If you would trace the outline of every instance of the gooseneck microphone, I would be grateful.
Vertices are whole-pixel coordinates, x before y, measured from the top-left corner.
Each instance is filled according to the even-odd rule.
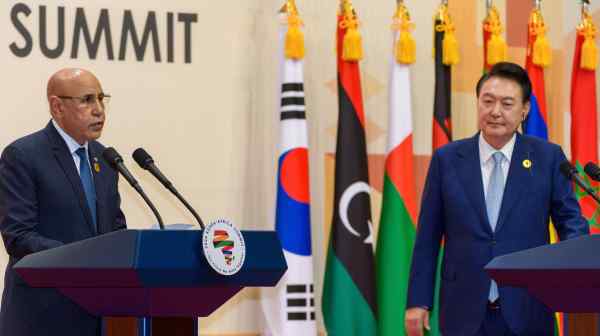
[[[201,228],[204,229],[204,224],[201,218],[193,208],[183,197],[176,189],[173,185],[162,173],[154,163],[153,158],[142,148],[138,148],[133,152],[132,156],[135,161],[141,168],[149,171],[162,184],[177,197],[192,214],[195,218]]]
[[[113,148],[109,147],[104,150],[102,154],[103,158],[114,168],[118,170],[119,172],[127,181],[141,196],[152,211],[157,219],[160,229],[164,231],[164,225],[161,217],[157,210],[153,204],[147,196],[137,181],[126,167],[123,162],[123,160],[119,153]]]
[[[565,161],[560,164],[559,170],[569,179],[573,181],[579,186],[588,194],[593,197],[596,202],[600,205],[600,199],[596,193],[585,182],[579,175],[577,171],[573,165],[569,161]]]
[[[589,162],[585,165],[584,169],[585,173],[591,178],[595,181],[600,181],[600,167],[594,163],[593,162]]]

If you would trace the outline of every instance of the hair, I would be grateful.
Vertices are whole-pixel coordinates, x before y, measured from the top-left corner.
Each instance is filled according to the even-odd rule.
[[[492,67],[489,72],[485,73],[479,80],[476,87],[476,94],[479,98],[480,91],[485,82],[494,77],[510,80],[515,82],[520,86],[522,94],[522,102],[525,103],[529,102],[532,94],[532,84],[526,71],[520,66],[514,63],[506,62],[499,62]]]

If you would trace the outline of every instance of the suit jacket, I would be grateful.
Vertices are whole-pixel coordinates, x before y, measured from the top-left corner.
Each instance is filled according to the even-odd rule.
[[[52,124],[48,123],[44,129],[16,141],[5,148],[0,159],[0,230],[9,259],[5,274],[5,283],[0,314],[0,335],[38,336],[43,335],[91,335],[96,336],[100,334],[100,319],[91,315],[53,289],[29,287],[11,267],[26,255],[125,228],[125,218],[120,209],[120,198],[117,186],[118,175],[104,160],[101,155],[104,147],[96,141],[88,142],[92,167],[96,161],[99,165],[99,172],[92,168],[97,197],[97,231],[94,227],[82,184],[74,162],[66,144]]]
[[[569,180],[560,173],[558,165],[566,159],[560,147],[537,138],[517,134],[496,229],[493,233],[486,212],[478,145],[478,135],[471,138],[451,143],[435,152],[431,161],[422,199],[422,204],[411,269],[408,297],[408,307],[433,306],[436,265],[441,243],[444,238],[444,251],[441,274],[440,305],[440,324],[442,333],[446,336],[461,335],[473,335],[480,327],[484,317],[491,280],[483,268],[494,257],[543,245],[549,243],[549,219],[553,221],[561,240],[572,238],[589,233],[588,224],[582,216]],[[503,316],[512,331],[519,335],[551,335],[553,328],[552,315],[549,309],[523,289],[501,286],[499,290]],[[524,160],[531,160],[531,168],[525,167]]]

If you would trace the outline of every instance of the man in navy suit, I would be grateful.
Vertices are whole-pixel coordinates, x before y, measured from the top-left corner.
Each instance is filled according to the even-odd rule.
[[[549,309],[521,288],[498,287],[482,268],[494,257],[542,245],[549,243],[549,222],[550,218],[562,240],[588,234],[589,228],[581,213],[570,183],[559,171],[559,165],[566,159],[560,147],[540,139],[520,134],[516,131],[530,109],[531,83],[524,69],[513,63],[498,63],[476,85],[479,133],[473,137],[448,144],[433,154],[424,190],[410,277],[405,323],[409,335],[423,335],[423,329],[429,329],[429,310],[433,304],[436,263],[442,241],[445,251],[442,264],[440,298],[440,325],[443,336],[538,335],[553,335],[553,315]]]
[[[118,175],[103,159],[101,154],[105,147],[95,140],[100,137],[105,121],[105,110],[110,96],[104,93],[98,79],[90,72],[80,69],[63,69],[52,76],[48,82],[47,98],[52,119],[44,129],[19,139],[5,148],[0,159],[0,230],[9,259],[5,274],[5,283],[0,312],[0,336],[82,335],[99,336],[101,331],[101,320],[91,315],[53,289],[29,287],[11,267],[26,255],[125,228],[125,219],[120,207],[120,198],[117,186]]]

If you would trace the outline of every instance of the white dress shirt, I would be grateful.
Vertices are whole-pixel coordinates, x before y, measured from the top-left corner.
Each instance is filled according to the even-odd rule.
[[[504,187],[506,184],[507,178],[513,151],[516,140],[516,134],[499,150],[494,148],[486,141],[480,132],[479,139],[479,149],[480,163],[484,192],[484,196],[487,196],[487,188],[488,190],[491,175],[494,165],[494,160],[492,156],[495,152],[499,151],[503,153],[503,159],[501,165],[504,181]]]
[[[91,170],[91,165],[89,161],[89,155],[88,144],[87,140],[83,145],[81,145],[63,130],[58,124],[55,120],[52,120],[53,125],[64,140],[75,163],[78,174],[80,174],[80,160],[79,155],[75,152],[81,147],[85,147],[88,160],[88,166]],[[93,174],[90,170],[91,176],[93,176]]]

